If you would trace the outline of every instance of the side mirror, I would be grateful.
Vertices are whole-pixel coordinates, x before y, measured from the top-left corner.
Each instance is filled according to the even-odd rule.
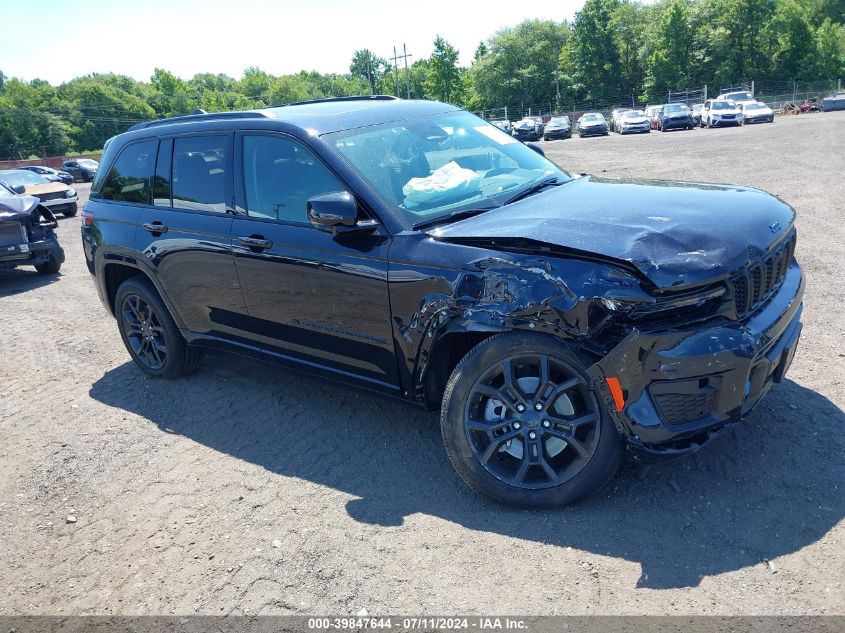
[[[534,142],[527,142],[524,144],[534,151],[544,157],[545,157],[545,153],[541,146],[538,143]]]
[[[23,194],[27,191],[24,185],[15,185],[10,187],[10,188],[14,193],[19,194]]]
[[[307,200],[307,212],[308,218],[312,225],[321,230],[329,230],[334,233],[345,232],[372,231],[378,226],[377,222],[370,220],[358,221],[358,206],[353,196],[345,191],[338,191],[315,196]]]

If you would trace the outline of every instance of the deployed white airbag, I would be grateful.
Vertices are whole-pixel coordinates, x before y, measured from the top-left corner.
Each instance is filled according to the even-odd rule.
[[[442,203],[456,201],[469,196],[477,192],[479,188],[480,177],[475,171],[460,167],[456,162],[452,161],[435,170],[430,176],[422,178],[418,177],[412,178],[403,186],[404,200],[405,207],[409,209],[422,206],[432,206]]]

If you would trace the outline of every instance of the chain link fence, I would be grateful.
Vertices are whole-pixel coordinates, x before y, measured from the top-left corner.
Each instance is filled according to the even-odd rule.
[[[798,104],[807,99],[820,98],[842,92],[842,79],[824,82],[779,81],[757,82],[751,80],[733,85],[716,87],[707,85],[668,91],[663,101],[645,102],[636,95],[628,94],[602,99],[574,99],[563,97],[556,103],[533,104],[529,105],[521,104],[481,110],[474,113],[487,120],[507,120],[513,122],[527,116],[541,116],[547,122],[552,116],[567,115],[574,120],[586,112],[599,112],[608,117],[612,110],[621,107],[644,110],[648,105],[659,105],[663,103],[682,103],[688,106],[704,103],[708,99],[730,92],[744,91],[752,93],[757,99],[764,102],[777,112],[782,113],[786,104]]]

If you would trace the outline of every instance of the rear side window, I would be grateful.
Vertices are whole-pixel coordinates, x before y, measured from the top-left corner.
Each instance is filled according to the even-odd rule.
[[[121,152],[111,167],[100,189],[98,197],[102,199],[134,203],[149,204],[151,188],[157,145],[157,141],[145,141],[127,145]]]
[[[226,212],[225,196],[228,165],[229,137],[221,135],[178,138],[174,140],[172,160],[172,207],[177,208],[222,213]]]

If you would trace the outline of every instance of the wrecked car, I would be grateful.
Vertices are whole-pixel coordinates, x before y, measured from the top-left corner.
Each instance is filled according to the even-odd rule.
[[[150,376],[172,378],[196,368],[203,349],[228,350],[438,410],[446,452],[458,473],[475,490],[501,502],[537,506],[567,503],[595,489],[613,475],[625,449],[643,458],[683,454],[701,447],[724,428],[743,419],[788,370],[800,335],[804,279],[795,258],[794,210],[773,195],[742,186],[573,177],[521,142],[471,114],[443,103],[362,97],[300,103],[248,112],[200,114],[139,124],[109,142],[82,219],[84,256],[102,302],[115,317],[120,336],[139,369]]]
[[[24,266],[34,266],[37,272],[45,275],[58,273],[64,260],[64,252],[59,244],[54,230],[59,226],[55,215],[35,197],[18,195],[4,185],[0,183],[0,270]]]

